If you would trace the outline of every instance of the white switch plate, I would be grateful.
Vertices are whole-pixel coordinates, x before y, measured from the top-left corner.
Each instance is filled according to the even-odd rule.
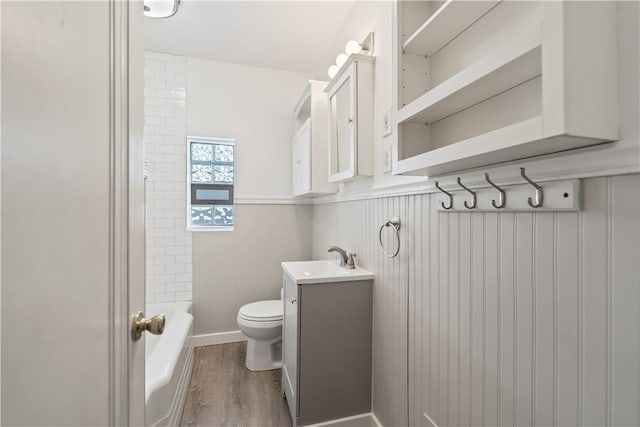
[[[390,107],[384,111],[383,118],[383,136],[387,136],[391,134],[392,133],[391,118],[391,111]]]
[[[392,157],[391,149],[391,145],[389,145],[383,148],[383,173],[387,173],[391,172],[391,155]]]

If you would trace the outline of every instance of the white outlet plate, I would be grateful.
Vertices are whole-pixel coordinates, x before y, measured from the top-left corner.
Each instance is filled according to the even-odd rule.
[[[392,154],[391,149],[391,145],[389,145],[383,148],[383,173],[387,173],[391,172],[391,158]]]
[[[391,110],[392,109],[388,108],[384,111],[383,118],[383,136],[387,136],[391,134],[392,133],[391,118]]]

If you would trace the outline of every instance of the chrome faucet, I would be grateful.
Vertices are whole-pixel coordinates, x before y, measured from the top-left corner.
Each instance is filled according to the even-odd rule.
[[[348,269],[355,269],[355,264],[354,257],[357,255],[352,253],[347,254],[347,252],[341,248],[336,246],[330,246],[327,250],[327,252],[335,252],[339,253],[341,257],[340,260],[340,266],[344,267]]]

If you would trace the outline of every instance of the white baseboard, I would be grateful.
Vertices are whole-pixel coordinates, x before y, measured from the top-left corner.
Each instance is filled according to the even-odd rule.
[[[241,331],[237,330],[236,331],[232,331],[217,333],[197,335],[193,335],[193,346],[197,347],[229,343],[247,341],[247,337],[243,335]]]
[[[383,427],[379,422],[373,413],[365,413],[359,415],[351,416],[332,420],[305,426],[308,427],[320,427],[333,425],[338,424],[349,421],[364,418],[372,418],[378,427]]]
[[[384,427],[380,421],[378,419],[375,414],[375,413],[372,412],[371,415],[372,418],[378,427]]]
[[[433,427],[438,427],[438,426],[430,417],[427,413],[425,413],[423,414],[426,419],[431,425]]]

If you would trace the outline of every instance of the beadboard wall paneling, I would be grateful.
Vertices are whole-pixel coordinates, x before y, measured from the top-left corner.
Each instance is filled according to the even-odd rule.
[[[282,282],[281,261],[311,260],[311,205],[293,205],[237,204],[235,208],[234,231],[200,231],[192,233],[193,251],[194,334],[199,335],[237,330],[236,317],[239,308],[246,303],[269,299],[279,299]]]
[[[374,289],[373,342],[373,406],[380,421],[386,426],[406,425],[407,411],[406,405],[407,387],[406,380],[407,364],[407,317],[406,312],[408,271],[406,267],[408,260],[409,242],[406,238],[407,228],[412,226],[411,222],[406,222],[408,197],[391,197],[393,198],[371,199],[346,203],[314,205],[313,218],[313,243],[314,259],[331,259],[334,255],[326,253],[327,246],[336,245],[357,254],[356,263],[376,273]],[[394,215],[398,215],[405,221],[401,225],[402,234],[400,254],[395,258],[389,259],[379,250],[378,239],[378,231],[381,224]],[[389,228],[383,231],[383,240],[389,249],[393,250],[395,243],[393,232]]]
[[[583,180],[583,210],[579,212],[505,212],[497,213],[437,212],[436,194],[374,199],[313,206],[314,259],[332,257],[323,250],[333,243],[358,253],[357,263],[376,273],[374,288],[374,321],[373,410],[384,426],[432,426],[467,425],[640,425],[640,383],[639,286],[640,268],[640,201],[632,196],[640,186],[640,174]],[[378,227],[395,213],[401,217],[401,252],[397,259],[387,259],[378,248]]]

